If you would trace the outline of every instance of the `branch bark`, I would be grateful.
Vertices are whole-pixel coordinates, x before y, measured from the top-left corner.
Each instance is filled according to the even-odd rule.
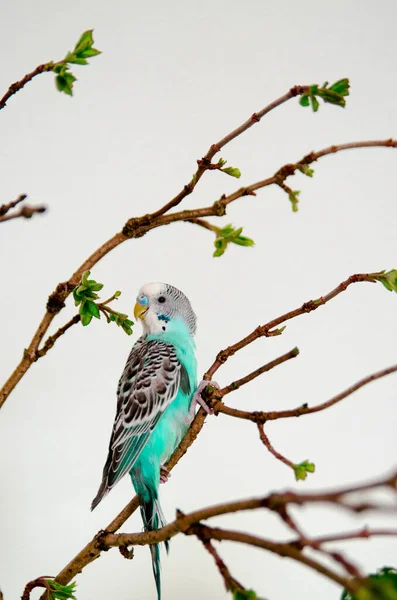
[[[22,79],[11,84],[7,91],[0,100],[0,110],[4,108],[9,98],[15,94],[19,91],[29,82],[35,77],[40,74],[44,72],[48,72],[53,70],[54,63],[50,62],[49,63],[45,63],[38,66],[31,72],[25,75]]]

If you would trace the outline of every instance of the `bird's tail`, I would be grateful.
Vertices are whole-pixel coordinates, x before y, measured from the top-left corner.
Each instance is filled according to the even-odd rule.
[[[141,469],[137,468],[130,472],[133,485],[137,493],[140,497],[140,509],[145,531],[149,531],[156,530],[165,525],[166,523],[158,498],[158,486],[153,478],[147,478],[143,476]],[[159,544],[153,544],[149,546],[152,559],[152,565],[157,591],[158,600],[161,600],[161,586],[160,563],[160,551]],[[168,553],[169,547],[168,542],[164,543]]]

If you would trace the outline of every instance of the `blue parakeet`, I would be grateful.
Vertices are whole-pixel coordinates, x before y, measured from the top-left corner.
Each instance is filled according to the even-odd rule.
[[[140,499],[140,508],[145,530],[153,530],[165,525],[165,520],[160,506],[158,494],[159,482],[167,480],[167,472],[162,465],[168,460],[186,432],[193,417],[196,399],[209,412],[208,408],[199,395],[203,386],[199,387],[198,396],[194,395],[197,385],[194,335],[196,330],[196,316],[187,297],[173,286],[162,283],[148,283],[140,289],[134,311],[135,318],[141,320],[144,333],[133,346],[118,384],[117,395],[117,410],[101,485],[92,504],[92,510],[128,471],[134,488]],[[154,576],[159,600],[161,599],[160,562],[159,545],[150,545]]]

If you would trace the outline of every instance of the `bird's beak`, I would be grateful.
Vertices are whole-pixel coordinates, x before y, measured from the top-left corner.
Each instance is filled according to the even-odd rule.
[[[150,308],[146,305],[144,305],[138,302],[136,302],[134,309],[134,315],[136,319],[140,319],[143,320],[144,316],[148,310]]]

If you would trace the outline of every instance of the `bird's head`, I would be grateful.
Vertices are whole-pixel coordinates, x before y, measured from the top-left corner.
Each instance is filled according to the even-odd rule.
[[[157,282],[145,284],[139,291],[134,310],[134,317],[141,320],[143,328],[145,334],[157,334],[162,332],[171,331],[184,324],[190,334],[194,335],[196,331],[196,316],[187,297],[178,289],[168,284]]]

